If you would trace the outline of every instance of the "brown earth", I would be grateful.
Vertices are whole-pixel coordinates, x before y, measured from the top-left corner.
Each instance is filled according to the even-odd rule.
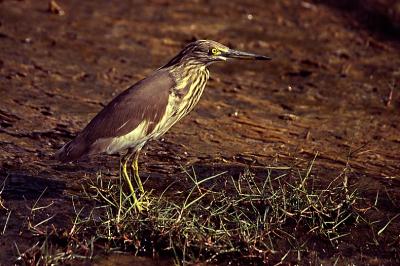
[[[398,3],[394,8],[379,8],[361,7],[359,1],[350,7],[338,1],[198,1],[71,1],[58,2],[66,14],[61,15],[49,12],[46,1],[0,1],[0,183],[6,184],[0,196],[6,209],[0,209],[0,232],[10,216],[0,242],[0,260],[6,264],[15,259],[14,241],[22,252],[35,243],[35,236],[24,233],[30,207],[46,188],[40,205],[53,204],[45,215],[55,215],[51,222],[58,227],[67,226],[73,215],[71,196],[79,193],[80,187],[99,170],[110,176],[117,176],[118,156],[99,156],[78,164],[61,165],[52,159],[54,152],[77,133],[112,97],[166,62],[188,42],[195,39],[212,39],[238,49],[269,55],[274,59],[270,62],[234,62],[211,66],[211,79],[199,104],[191,114],[178,124],[160,141],[151,143],[141,157],[142,176],[150,177],[145,187],[161,189],[183,176],[182,166],[192,166],[201,177],[224,171],[237,175],[247,167],[258,169],[270,164],[289,165],[305,165],[319,152],[314,169],[323,176],[336,176],[348,163],[352,170],[350,182],[366,197],[374,198],[377,192],[387,196],[381,205],[381,218],[391,218],[400,212],[400,42]],[[353,255],[370,264],[394,263],[400,259],[398,248],[394,253]],[[387,230],[399,239],[400,218],[390,224]],[[351,262],[353,254],[347,254]]]

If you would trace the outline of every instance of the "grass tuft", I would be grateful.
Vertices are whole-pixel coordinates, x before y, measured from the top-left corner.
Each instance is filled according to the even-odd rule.
[[[347,167],[329,183],[324,185],[312,173],[314,159],[305,170],[268,167],[266,176],[256,176],[248,169],[236,179],[228,176],[224,173],[200,179],[193,173],[186,172],[188,178],[171,184],[163,191],[157,195],[154,191],[147,196],[150,203],[148,211],[140,213],[135,211],[133,199],[123,188],[123,180],[106,180],[100,175],[84,189],[83,198],[95,203],[93,208],[77,207],[79,199],[73,198],[73,205],[76,214],[70,230],[61,232],[53,230],[37,245],[25,253],[33,253],[32,249],[49,263],[55,260],[60,261],[94,257],[94,247],[106,253],[116,251],[132,252],[136,255],[172,257],[176,263],[181,263],[203,261],[215,263],[222,262],[281,263],[289,261],[299,262],[317,246],[326,252],[333,251],[360,224],[368,224],[356,206],[361,199],[358,194],[349,184]],[[52,250],[49,257],[49,241],[50,237],[61,239],[68,245],[56,253]],[[390,220],[377,234],[381,234],[390,223]],[[188,187],[183,191],[179,191],[177,187]],[[33,228],[43,224],[38,222]]]

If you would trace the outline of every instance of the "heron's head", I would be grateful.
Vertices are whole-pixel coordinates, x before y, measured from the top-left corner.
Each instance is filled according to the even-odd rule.
[[[271,58],[266,56],[250,53],[240,51],[231,49],[217,42],[210,40],[199,40],[188,44],[184,47],[182,51],[169,62],[166,66],[169,66],[182,63],[189,62],[200,64],[208,65],[215,62],[220,61],[225,61],[229,59],[237,59],[260,60],[270,60]]]

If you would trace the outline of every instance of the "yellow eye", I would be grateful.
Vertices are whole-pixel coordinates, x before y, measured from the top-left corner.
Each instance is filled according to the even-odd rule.
[[[214,48],[213,49],[212,47],[211,52],[213,55],[218,55],[220,53],[218,49]]]

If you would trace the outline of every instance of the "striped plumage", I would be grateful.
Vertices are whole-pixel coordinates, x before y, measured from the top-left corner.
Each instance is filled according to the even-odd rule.
[[[265,60],[270,58],[264,56],[236,51],[216,42],[207,40],[199,40],[189,44],[177,55],[165,65],[154,72],[146,78],[138,82],[120,94],[98,113],[82,131],[71,141],[66,144],[56,153],[56,157],[63,162],[69,162],[77,160],[83,156],[92,154],[103,153],[111,154],[128,149],[127,155],[124,160],[125,171],[126,165],[131,155],[135,154],[132,164],[139,188],[143,192],[137,170],[137,160],[139,152],[148,141],[161,137],[165,133],[178,121],[191,111],[199,100],[209,77],[208,65],[218,61],[224,61],[230,58],[252,59]],[[134,195],[134,190],[127,175],[125,176]]]
[[[171,70],[171,74],[173,75],[177,85],[171,91],[170,97],[173,102],[171,106],[176,106],[176,111],[170,114],[176,122],[182,118],[192,110],[199,100],[203,92],[207,82],[209,78],[209,70],[205,66],[189,65],[183,65]]]

